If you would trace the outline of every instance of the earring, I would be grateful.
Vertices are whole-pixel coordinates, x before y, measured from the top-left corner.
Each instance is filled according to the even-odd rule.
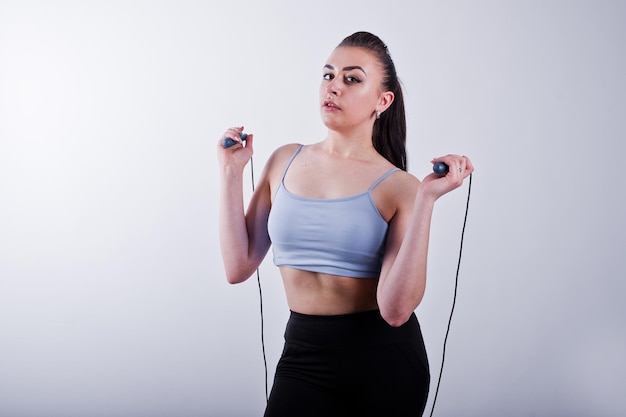
[[[380,119],[381,112],[378,110],[376,110],[376,119]]]

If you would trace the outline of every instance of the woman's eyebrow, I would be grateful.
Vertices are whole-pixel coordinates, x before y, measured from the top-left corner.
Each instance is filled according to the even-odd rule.
[[[361,66],[355,66],[357,65],[353,66],[347,66],[343,68],[343,71],[359,70],[365,74],[366,75],[367,75],[365,71]],[[328,64],[327,64],[323,67],[326,68],[327,68],[331,70],[335,70],[335,69],[332,65]]]

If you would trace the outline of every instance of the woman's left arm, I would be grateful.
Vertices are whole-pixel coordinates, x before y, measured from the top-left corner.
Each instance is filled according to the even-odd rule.
[[[449,172],[444,176],[429,174],[417,187],[413,186],[414,193],[399,193],[398,207],[390,223],[377,292],[377,301],[383,318],[394,327],[400,326],[406,322],[422,300],[425,291],[429,240],[432,214],[435,202],[438,198],[462,185],[464,179],[472,173],[474,169],[469,159],[463,156],[450,155],[435,159],[431,162],[445,162],[449,167]]]

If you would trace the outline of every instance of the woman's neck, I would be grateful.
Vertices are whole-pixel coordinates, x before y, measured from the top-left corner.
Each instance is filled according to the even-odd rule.
[[[373,145],[371,135],[363,134],[357,132],[351,133],[342,133],[329,130],[327,137],[320,143],[320,149],[330,155],[343,158],[369,159],[378,154]]]

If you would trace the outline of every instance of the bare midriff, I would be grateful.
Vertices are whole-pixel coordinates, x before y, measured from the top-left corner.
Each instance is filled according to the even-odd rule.
[[[373,310],[377,309],[376,293],[378,278],[352,278],[299,270],[287,267],[280,267],[289,307],[292,311],[304,314],[315,315],[340,315]]]

